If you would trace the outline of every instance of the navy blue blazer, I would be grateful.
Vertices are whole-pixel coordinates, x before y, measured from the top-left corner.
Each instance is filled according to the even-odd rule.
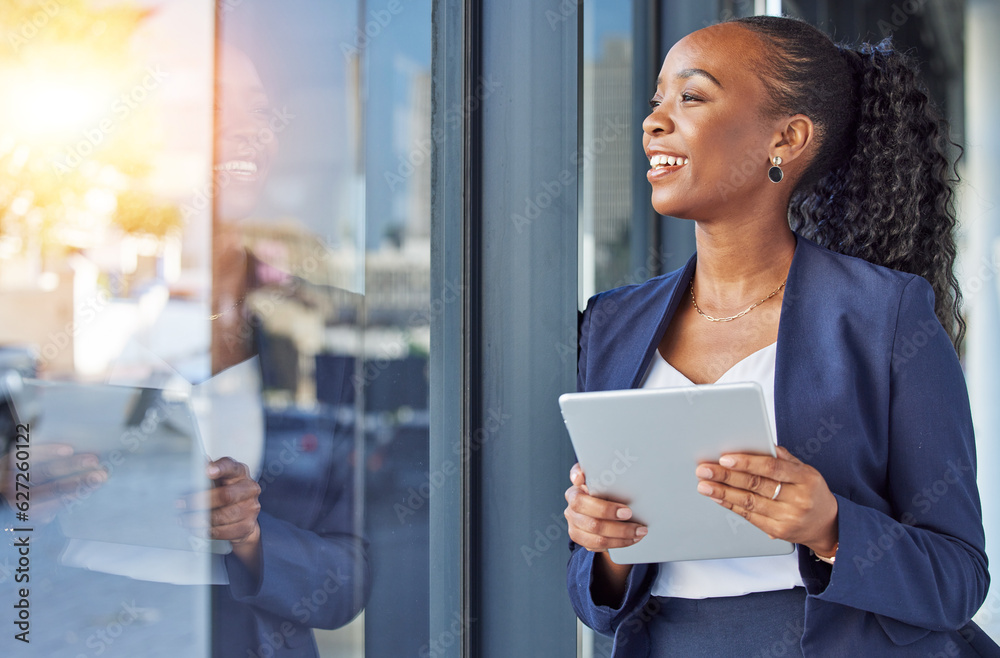
[[[969,620],[985,599],[989,579],[976,472],[974,436],[964,376],[951,342],[935,316],[933,291],[925,279],[831,252],[799,236],[781,307],[775,366],[775,412],[778,443],[820,471],[838,501],[839,545],[835,567],[816,560],[804,546],[797,546],[800,573],[807,591],[802,649],[805,656],[882,655],[1000,655],[997,645]],[[696,264],[694,255],[683,269],[637,284],[593,296],[579,322],[578,391],[611,390],[638,387],[674,313],[684,298]],[[578,616],[595,631],[615,635],[615,656],[646,656],[649,647],[645,623],[653,613],[650,590],[658,565],[635,565],[629,575],[626,594],[617,609],[595,604],[589,591],[594,554],[571,543],[568,590]]]
[[[270,656],[274,658],[317,658],[319,654],[311,628],[334,629],[347,624],[363,609],[372,588],[368,544],[356,522],[353,491],[354,477],[352,464],[353,435],[330,419],[270,412],[267,417],[265,448],[260,484],[261,576],[254,577],[231,552],[225,559],[230,585],[213,588],[212,658],[246,658],[250,656]],[[307,433],[317,437],[314,448],[304,449],[300,438]]]

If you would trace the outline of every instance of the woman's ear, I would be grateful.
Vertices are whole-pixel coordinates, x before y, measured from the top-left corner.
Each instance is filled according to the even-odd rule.
[[[807,152],[815,136],[815,127],[811,119],[803,114],[797,114],[782,120],[775,135],[770,156],[780,156],[783,163],[790,164]]]

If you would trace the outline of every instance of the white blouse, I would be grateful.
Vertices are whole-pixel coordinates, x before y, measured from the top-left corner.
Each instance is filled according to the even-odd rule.
[[[780,590],[804,585],[798,569],[797,555],[794,551],[789,555],[688,561],[661,563],[657,577],[652,586],[651,594],[655,596],[694,599],[737,596],[753,592]],[[717,384],[753,381],[762,387],[773,435],[776,435],[774,409],[774,382],[776,343],[772,344],[748,356],[728,370],[717,380]],[[657,350],[641,388],[663,388],[695,385],[667,362]]]

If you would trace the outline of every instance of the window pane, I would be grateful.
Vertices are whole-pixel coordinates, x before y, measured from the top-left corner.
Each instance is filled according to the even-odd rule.
[[[583,189],[580,208],[580,284],[581,308],[594,293],[624,284],[630,269],[630,227],[632,219],[632,193],[634,172],[631,164],[637,136],[633,120],[632,93],[633,65],[633,20],[630,3],[599,1],[588,5],[584,13],[583,70],[583,135],[580,155]]]
[[[429,651],[428,512],[436,485],[428,474],[430,324],[436,313],[430,296],[431,2],[190,0],[101,3],[81,1],[58,3],[21,2],[4,14],[16,27],[0,55],[0,83],[24,93],[0,106],[0,413],[4,441],[3,526],[31,528],[30,644],[24,649],[7,632],[0,644],[33,656],[278,656],[315,647],[320,656],[413,655]],[[18,422],[30,427],[33,495],[26,525],[15,517]],[[45,480],[67,469],[60,492],[45,496]],[[206,465],[225,456],[215,482]],[[14,572],[0,568],[0,581],[14,580]],[[5,606],[14,589],[3,587]]]
[[[11,545],[20,539],[30,545],[23,573],[1,570],[3,607],[10,610],[23,599],[23,643],[7,631],[0,639],[0,654],[53,657],[206,655],[210,645],[211,585],[228,543],[209,542],[201,530],[209,521],[196,493],[210,489],[202,446],[211,438],[197,433],[191,385],[208,376],[210,253],[209,248],[212,133],[213,4],[190,0],[160,5],[154,13],[138,3],[15,2],[4,5],[4,40],[0,47],[0,84],[8,92],[0,109],[0,368],[6,385],[0,415],[24,424],[17,433],[4,426],[3,437],[25,447],[4,452],[2,526],[25,529],[5,533],[0,563],[13,567],[21,558]],[[20,499],[12,474],[26,473],[27,495]],[[11,376],[44,377],[44,384]]]

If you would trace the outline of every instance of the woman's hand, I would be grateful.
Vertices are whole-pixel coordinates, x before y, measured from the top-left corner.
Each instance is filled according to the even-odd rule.
[[[178,502],[179,507],[192,512],[183,516],[183,523],[191,528],[205,527],[207,521],[211,527],[207,534],[211,539],[228,540],[232,543],[234,553],[255,575],[259,574],[260,558],[260,529],[257,518],[261,508],[258,498],[261,490],[257,482],[252,479],[247,466],[228,457],[224,457],[207,464],[207,475],[216,484],[212,489],[185,497]],[[208,515],[203,514],[205,510],[209,511]]]
[[[778,446],[776,457],[742,454],[723,455],[717,463],[703,463],[697,467],[696,474],[699,478],[698,491],[745,518],[772,537],[807,546],[819,555],[830,556],[835,553],[838,540],[837,518],[838,506],[823,477],[816,469],[800,461],[786,449]]]
[[[603,552],[610,548],[631,546],[648,533],[646,527],[634,522],[629,522],[633,513],[627,506],[590,495],[582,469],[578,463],[571,468],[570,477],[573,485],[564,494],[568,504],[563,514],[568,522],[569,537],[577,544],[590,551]]]
[[[108,480],[108,473],[101,464],[97,455],[89,453],[74,453],[73,447],[67,444],[53,443],[33,445],[31,449],[31,467],[27,475],[16,468],[17,463],[14,447],[0,458],[0,495],[12,508],[16,508],[18,502],[28,501],[30,505],[30,520],[37,524],[49,523],[62,506],[71,506],[76,500],[86,498]],[[24,486],[17,486],[19,478]],[[30,476],[30,482],[24,479]]]
[[[568,504],[564,512],[568,525],[569,536],[576,543],[589,551],[595,552],[594,567],[591,594],[596,604],[617,607],[624,596],[627,578],[632,565],[618,565],[607,557],[607,549],[630,546],[634,544],[647,534],[647,527],[631,521],[632,513],[627,506],[590,495],[582,469],[578,463],[571,468],[570,477],[572,485],[564,494]]]

